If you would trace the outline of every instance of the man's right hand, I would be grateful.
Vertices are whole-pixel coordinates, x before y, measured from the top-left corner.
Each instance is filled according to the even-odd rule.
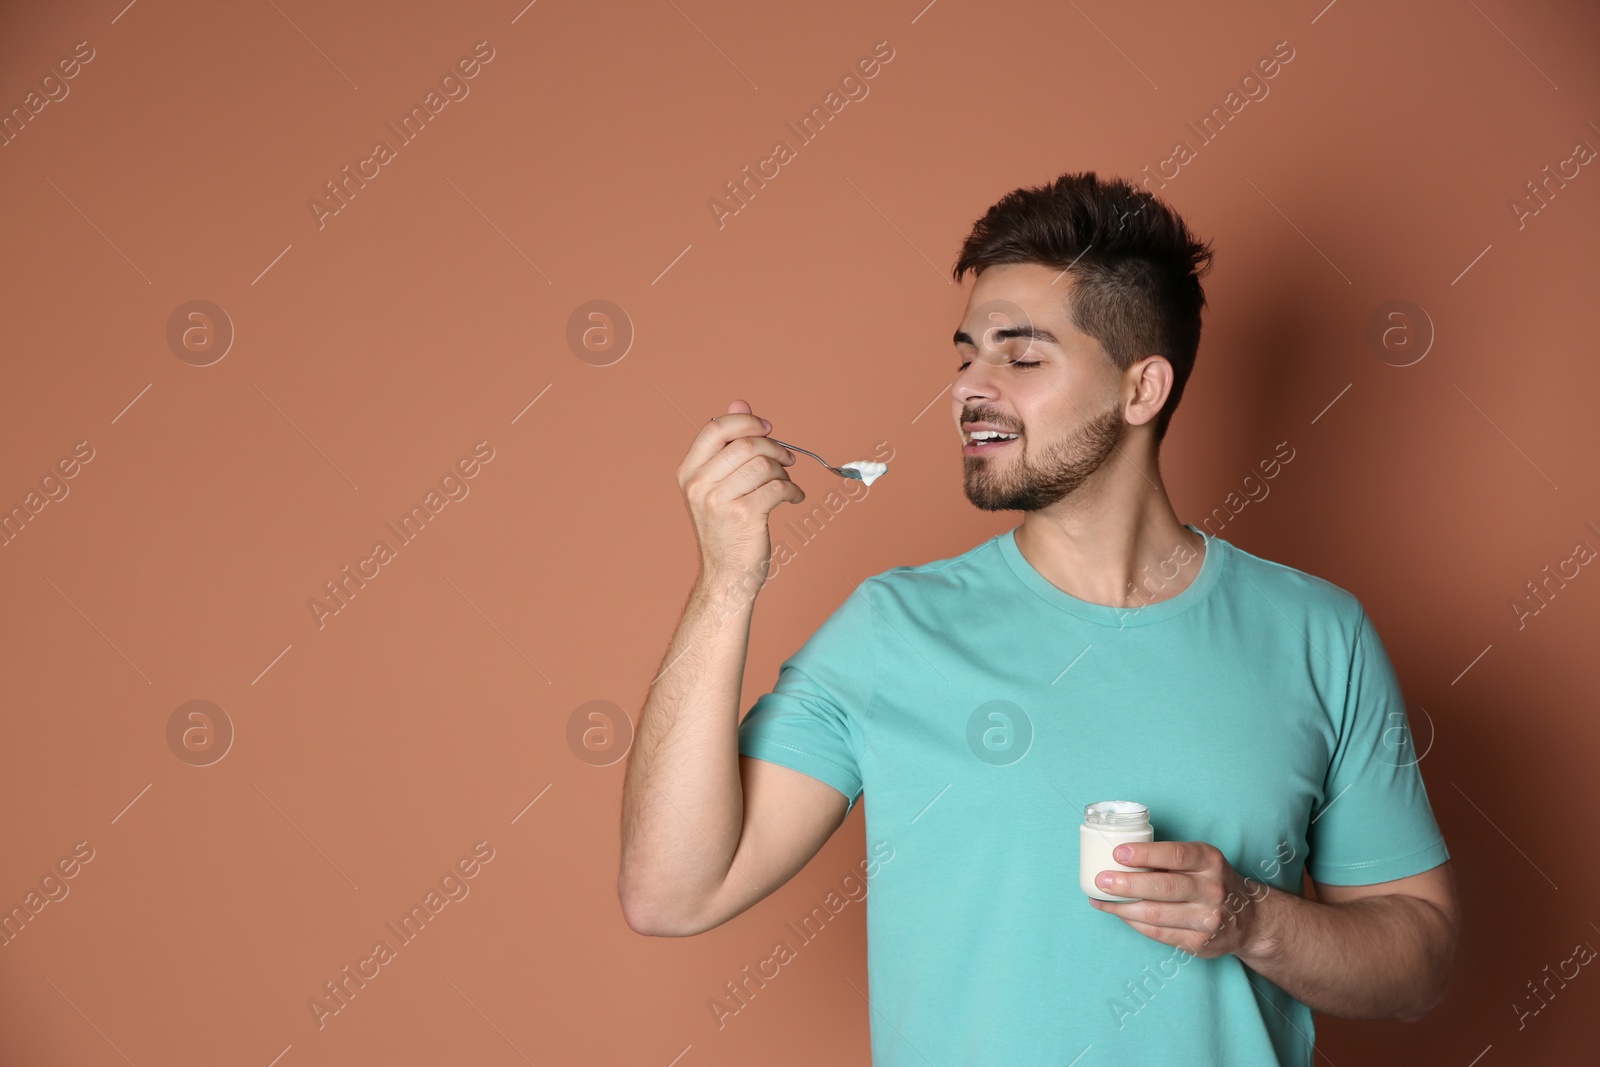
[[[841,790],[782,764],[737,754],[741,691],[754,600],[765,582],[770,556],[769,514],[783,501],[803,503],[806,494],[787,477],[796,454],[766,437],[772,426],[738,399],[697,434],[676,474],[701,548],[701,572],[641,713],[625,776],[618,899],[629,927],[651,936],[689,936],[714,928],[746,910],[784,884],[813,857],[845,818],[850,800]],[[738,624],[723,625],[731,613]],[[685,655],[696,644],[701,654]]]
[[[754,595],[764,584],[772,550],[767,516],[783,501],[801,503],[806,494],[790,480],[786,468],[795,461],[794,453],[767,438],[771,423],[754,415],[745,400],[733,400],[726,414],[714,418],[697,434],[676,474],[699,543],[702,577],[720,582],[737,581],[747,595]]]

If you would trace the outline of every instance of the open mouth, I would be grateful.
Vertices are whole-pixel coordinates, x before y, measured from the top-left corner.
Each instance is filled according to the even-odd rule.
[[[990,431],[983,431],[970,436],[963,449],[963,455],[981,455],[1000,450],[1006,446],[1020,439],[1020,435],[998,435]]]

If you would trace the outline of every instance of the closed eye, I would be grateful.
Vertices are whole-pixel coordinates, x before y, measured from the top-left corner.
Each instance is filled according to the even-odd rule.
[[[1010,366],[1029,368],[1039,366],[1042,361],[1030,361],[1012,360],[1007,364]],[[958,368],[958,372],[963,371],[969,366],[971,361],[963,361]]]

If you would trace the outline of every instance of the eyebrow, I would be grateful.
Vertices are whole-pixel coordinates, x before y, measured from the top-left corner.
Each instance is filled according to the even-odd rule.
[[[1027,338],[1059,346],[1059,341],[1050,331],[1028,324],[1003,328],[992,331],[992,336],[997,345],[1015,338]],[[953,343],[977,347],[969,334],[962,330],[957,330],[953,336]]]

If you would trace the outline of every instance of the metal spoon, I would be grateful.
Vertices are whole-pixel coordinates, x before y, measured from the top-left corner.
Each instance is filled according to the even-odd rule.
[[[769,440],[793,451],[803,453],[813,458],[833,472],[843,477],[862,480],[861,472],[852,468],[842,468],[833,466],[814,453],[799,447],[768,437]]]

